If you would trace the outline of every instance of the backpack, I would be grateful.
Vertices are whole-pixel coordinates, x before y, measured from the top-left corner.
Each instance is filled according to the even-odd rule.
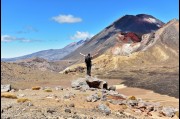
[[[87,64],[91,64],[91,57],[87,56],[85,58],[85,63]]]

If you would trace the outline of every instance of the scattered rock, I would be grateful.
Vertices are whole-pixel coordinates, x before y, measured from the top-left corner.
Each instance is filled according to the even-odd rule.
[[[107,92],[108,97],[107,95],[108,100],[109,99],[120,100],[125,100],[126,98],[126,96],[118,93],[117,91],[113,91],[111,90]]]
[[[107,106],[103,104],[99,104],[98,107],[99,110],[107,115],[109,115],[111,112],[109,108],[108,106],[107,108]]]
[[[126,100],[109,100],[109,102],[115,105],[126,105]]]
[[[145,108],[146,109],[147,104],[143,101],[139,102],[138,103],[138,108]]]
[[[107,99],[107,94],[102,93],[101,101],[106,101]]]
[[[138,109],[134,110],[134,112],[138,114],[142,114],[142,111]]]
[[[162,111],[161,111],[164,116],[173,117],[175,115],[176,111],[173,107],[163,107]]]
[[[50,94],[52,95],[49,95],[45,98],[54,99],[58,97],[54,94]]]
[[[149,112],[154,111],[154,105],[148,105],[147,108],[148,113]]]
[[[63,98],[66,99],[68,99],[75,96],[75,94],[74,94],[70,92],[71,93],[66,93]]]
[[[1,85],[1,92],[7,92],[11,90],[11,85],[9,84],[5,84],[7,85]]]
[[[71,110],[69,109],[65,109],[66,114],[67,113],[71,113]]]
[[[96,94],[91,95],[86,98],[87,102],[95,102],[101,98],[97,95],[99,94],[94,93]]]
[[[68,106],[71,107],[75,107],[74,103],[72,103]]]
[[[151,116],[153,115],[149,112],[147,112],[148,117],[149,116]]]
[[[63,87],[59,86],[55,87],[55,90],[63,90]]]
[[[56,98],[55,100],[58,102],[60,102],[60,99]]]
[[[7,110],[13,107],[11,106],[13,105],[7,105],[5,109]]]
[[[32,106],[34,105],[30,102],[27,102],[27,106]]]
[[[138,101],[136,100],[128,100],[127,103],[128,105],[133,107],[138,105]]]
[[[19,97],[24,97],[26,95],[24,94],[18,94]]]
[[[53,114],[53,112],[56,112],[55,109],[51,108],[47,108],[46,112],[49,113]]]

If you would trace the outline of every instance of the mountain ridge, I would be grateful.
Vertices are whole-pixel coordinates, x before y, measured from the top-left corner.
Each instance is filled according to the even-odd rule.
[[[41,58],[51,61],[57,61],[61,59],[63,57],[76,49],[82,45],[89,40],[87,39],[85,40],[81,40],[77,42],[74,42],[69,44],[63,48],[59,49],[54,49],[44,50],[33,53],[27,55],[11,58],[1,58],[1,61],[10,62],[21,60],[25,60],[25,59],[38,57]]]

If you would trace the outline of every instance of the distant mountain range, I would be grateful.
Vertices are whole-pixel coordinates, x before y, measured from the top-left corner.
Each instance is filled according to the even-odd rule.
[[[30,54],[18,57],[12,58],[2,58],[1,61],[10,62],[21,60],[23,60],[31,58],[35,58],[37,57],[45,59],[49,61],[55,61],[59,60],[70,53],[75,50],[79,47],[83,45],[83,44],[89,40],[90,39],[85,39],[87,40],[81,40],[77,42],[74,42],[68,45],[61,49],[54,49],[44,50]]]

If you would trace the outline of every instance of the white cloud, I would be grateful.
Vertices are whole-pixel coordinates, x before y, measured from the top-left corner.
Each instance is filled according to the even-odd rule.
[[[85,40],[85,39],[93,37],[95,35],[88,33],[90,32],[84,32],[76,31],[76,34],[73,34],[75,35],[70,38],[73,40]]]
[[[9,42],[18,41],[23,42],[27,42],[40,41],[38,40],[32,40],[24,38],[19,38],[8,35],[1,35],[1,42]]]
[[[17,38],[7,35],[1,35],[1,42],[10,42],[15,40]]]
[[[53,17],[52,18],[53,20],[59,23],[73,23],[80,22],[83,20],[81,18],[75,17],[72,15],[61,15]]]

